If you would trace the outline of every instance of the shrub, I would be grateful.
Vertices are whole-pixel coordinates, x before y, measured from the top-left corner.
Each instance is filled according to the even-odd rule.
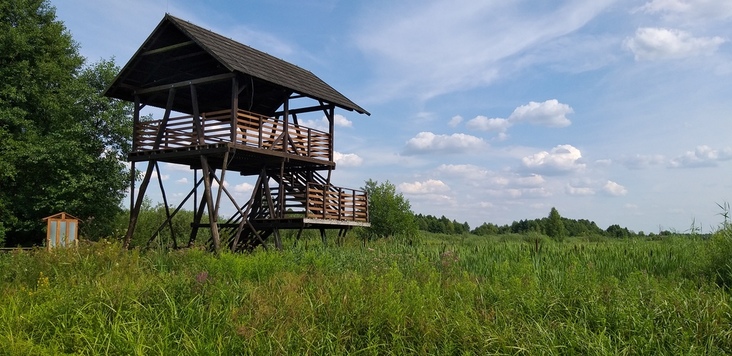
[[[707,273],[721,286],[728,288],[732,287],[732,225],[725,224],[721,229],[714,233],[711,240],[707,246],[709,250],[707,255],[709,256],[707,268]]]

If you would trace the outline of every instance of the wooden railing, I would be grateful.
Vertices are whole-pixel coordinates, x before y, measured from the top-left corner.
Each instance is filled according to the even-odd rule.
[[[197,129],[192,116],[188,115],[169,119],[164,129],[159,145],[155,148],[155,142],[163,120],[146,121],[136,124],[134,132],[134,152],[139,152],[157,149],[176,149],[204,144],[229,143],[251,147],[279,151],[301,156],[326,160],[333,160],[330,156],[330,135],[326,132],[289,123],[285,132],[285,122],[281,119],[260,115],[242,110],[238,110],[235,126],[232,125],[230,109],[213,112],[203,113],[200,118],[200,134]]]
[[[346,221],[369,222],[368,209],[368,198],[366,192],[359,190],[343,188],[315,183],[308,183],[305,195],[307,199],[306,217],[310,218],[339,220]]]

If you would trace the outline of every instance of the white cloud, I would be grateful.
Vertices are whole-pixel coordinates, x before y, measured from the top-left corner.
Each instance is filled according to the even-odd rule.
[[[345,154],[335,151],[334,152],[334,161],[339,165],[343,167],[355,167],[359,166],[363,163],[363,159],[357,155],[352,153]]]
[[[717,36],[713,37],[694,37],[689,33],[681,30],[661,28],[638,28],[634,37],[625,40],[624,46],[632,52],[633,52],[636,60],[655,60],[679,58],[691,57],[705,55],[709,55],[716,51],[721,44],[726,41],[722,38]]]
[[[561,103],[555,99],[551,99],[540,103],[531,101],[528,104],[517,107],[507,120],[514,122],[528,122],[532,124],[551,127],[565,127],[571,125],[571,121],[565,116],[574,112],[569,105]]]
[[[334,114],[334,124],[335,126],[344,127],[352,127],[353,125],[352,121],[348,120],[347,118],[342,115],[338,114]],[[326,117],[322,118],[327,121]]]
[[[727,148],[720,150],[714,149],[706,145],[697,146],[694,151],[686,151],[684,154],[673,159],[669,163],[669,167],[674,168],[686,168],[709,167],[717,166],[717,161],[724,161],[732,159],[732,148]]]
[[[462,177],[469,180],[481,180],[485,179],[488,175],[488,171],[479,167],[474,165],[462,164],[458,165],[450,164],[441,164],[437,169],[438,172],[443,173],[449,175]]]
[[[423,182],[401,183],[399,186],[399,190],[407,194],[431,194],[445,192],[450,190],[449,186],[440,180],[429,179]]]
[[[630,157],[624,157],[618,160],[620,164],[624,166],[629,169],[643,169],[663,163],[666,158],[662,155],[642,155],[638,154]]]
[[[530,101],[528,104],[517,107],[507,119],[503,118],[490,118],[480,115],[468,121],[466,125],[469,129],[481,131],[494,132],[499,133],[494,140],[503,141],[508,138],[507,130],[517,123],[526,122],[535,125],[550,127],[565,127],[571,125],[571,121],[566,116],[574,112],[569,105],[562,103],[555,99],[551,99],[543,102],[538,102]]]
[[[613,196],[623,196],[627,194],[627,189],[623,186],[615,182],[608,180],[603,187],[603,191],[607,194]]]
[[[493,208],[494,206],[494,204],[490,202],[486,202],[482,201],[477,205],[482,208]]]
[[[177,182],[175,183],[186,184],[188,183],[188,179],[186,177],[182,177],[184,178],[181,178],[175,181]]]
[[[191,172],[191,168],[189,166],[180,164],[164,163],[163,165],[166,170],[170,170],[184,172]]]
[[[577,196],[590,196],[595,194],[595,190],[593,188],[589,187],[576,187],[568,183],[565,187],[565,191],[568,195]]]
[[[455,127],[459,125],[463,120],[463,119],[461,116],[457,115],[455,116],[453,116],[448,123],[449,126],[451,127]]]
[[[732,2],[725,0],[651,0],[636,10],[652,14],[661,14],[665,20],[676,22],[683,22],[691,20],[703,20],[708,21],[732,18]]]
[[[510,123],[509,120],[502,118],[489,118],[485,116],[478,116],[466,122],[466,126],[471,129],[483,131],[492,131],[502,133],[506,131],[511,125],[511,121]]]
[[[570,145],[566,144],[554,147],[550,152],[544,151],[522,158],[523,166],[533,172],[542,173],[549,175],[556,174],[560,174],[580,170],[585,168],[585,164],[580,162],[581,156],[580,150]]]
[[[540,175],[536,174],[533,174],[528,176],[522,177],[518,177],[512,181],[513,185],[524,187],[535,187],[540,186],[545,183],[545,179]]]
[[[329,130],[329,123],[328,118],[324,116],[319,120],[305,120],[300,122],[300,125],[306,127],[321,131],[328,132]],[[334,126],[343,127],[352,127],[353,123],[345,117],[337,113],[334,117]]]
[[[251,184],[244,182],[245,183],[238,184],[234,186],[234,191],[238,193],[243,193],[250,192],[253,190],[254,186]]]
[[[433,152],[454,153],[464,152],[481,149],[487,145],[483,139],[473,136],[461,133],[457,133],[450,135],[437,135],[431,132],[421,132],[407,141],[406,150],[405,154],[416,154]]]
[[[169,179],[171,175],[163,174],[159,177],[161,177],[162,181],[165,181]],[[152,177],[150,178],[156,180],[158,179],[158,175],[156,171],[153,171],[150,177]]]
[[[213,180],[212,179],[211,184],[212,189],[218,189],[219,185],[218,181],[217,180]],[[224,181],[224,187],[228,188],[230,185],[228,181]]]

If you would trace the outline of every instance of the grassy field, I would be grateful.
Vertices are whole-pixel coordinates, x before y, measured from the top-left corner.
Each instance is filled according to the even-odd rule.
[[[709,272],[720,247],[707,240],[673,237],[662,240],[570,240],[559,244],[537,236],[512,236],[500,238],[428,235],[410,243],[392,240],[372,241],[365,246],[352,239],[339,248],[307,240],[282,252],[264,251],[241,255],[223,254],[217,257],[202,251],[123,251],[118,243],[88,243],[71,250],[0,253],[0,354],[16,355],[99,354],[139,355],[274,354],[614,354],[732,354],[732,294],[720,284],[719,272]]]

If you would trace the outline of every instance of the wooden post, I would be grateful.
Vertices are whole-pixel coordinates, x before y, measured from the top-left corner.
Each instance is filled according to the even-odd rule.
[[[231,96],[231,129],[230,134],[231,132],[231,143],[236,144],[237,142],[237,128],[238,100],[238,96],[239,90],[238,85],[238,81],[236,76],[232,77]]]
[[[218,254],[220,251],[220,242],[216,212],[214,205],[211,187],[211,180],[210,176],[211,172],[206,155],[201,155],[200,158],[203,172],[204,184],[204,195],[206,200],[206,204],[209,212],[209,219],[212,239],[214,246],[214,251]]]
[[[172,217],[169,210],[167,198],[163,183],[161,173],[159,167],[156,161],[155,168],[158,178],[159,185],[160,187],[166,214],[166,222],[169,226],[170,231],[174,249],[177,249],[177,238],[174,231],[172,223]]]
[[[329,146],[328,151],[328,160],[332,162],[334,158],[334,106],[331,105],[327,110],[327,116],[329,123],[329,133],[328,142]]]
[[[130,213],[130,220],[124,242],[123,247],[128,248],[135,229],[141,206],[147,187],[149,183],[153,168],[157,161],[155,160],[149,160],[146,173],[141,183],[139,192],[133,208]],[[163,120],[160,125],[156,139],[153,145],[154,150],[158,149],[170,116],[175,95],[175,89],[171,88],[169,92],[167,105]]]
[[[194,130],[196,131],[196,136],[197,140],[196,140],[198,144],[205,144],[205,138],[202,125],[201,126],[199,107],[198,109],[197,91],[195,85],[190,85],[192,105],[192,110]]]

